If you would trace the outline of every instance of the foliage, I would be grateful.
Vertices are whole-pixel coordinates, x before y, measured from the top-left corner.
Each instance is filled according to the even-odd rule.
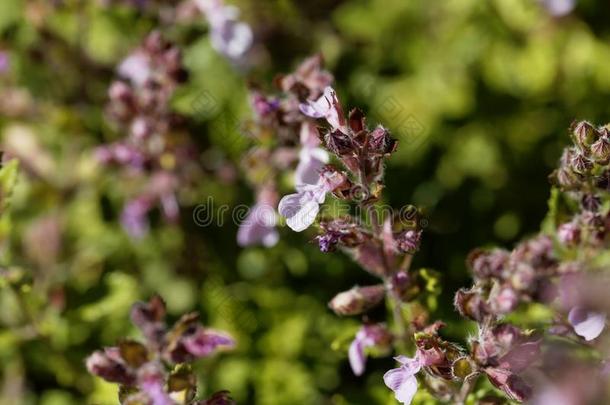
[[[288,133],[276,143],[277,122],[261,120],[260,107],[278,100],[299,110],[304,95],[291,86],[272,87],[274,75],[294,72],[309,55],[323,55],[317,70],[324,85],[304,97],[315,102],[333,73],[333,86],[344,105],[359,106],[373,130],[379,122],[399,144],[383,167],[384,186],[375,205],[418,207],[416,229],[424,235],[411,264],[412,288],[400,315],[408,322],[424,314],[430,320],[442,319],[446,324],[434,342],[472,354],[472,343],[496,328],[482,324],[472,306],[460,307],[467,321],[453,307],[454,292],[470,285],[473,271],[478,302],[491,300],[492,286],[510,283],[505,276],[476,273],[488,254],[520,258],[543,235],[552,239],[552,270],[583,255],[588,268],[603,269],[609,257],[603,244],[590,247],[587,237],[608,209],[603,192],[593,216],[574,194],[574,178],[600,176],[605,164],[588,142],[576,139],[576,157],[564,156],[560,168],[575,164],[549,194],[547,175],[555,169],[569,140],[565,132],[575,118],[606,123],[610,110],[606,101],[610,87],[607,4],[584,0],[560,16],[550,1],[407,1],[401,0],[227,1],[239,8],[239,15],[193,1],[119,0],[4,0],[0,2],[0,131],[3,166],[0,172],[2,207],[0,222],[0,376],[0,402],[32,404],[117,403],[117,387],[87,373],[85,359],[97,349],[140,338],[128,319],[132,305],[158,294],[164,298],[170,323],[186,312],[199,311],[202,324],[230,333],[236,348],[192,363],[200,400],[227,389],[239,404],[393,403],[393,393],[383,385],[383,373],[395,366],[387,346],[367,347],[366,374],[354,377],[346,353],[363,323],[333,314],[326,304],[347,314],[369,310],[365,324],[385,323],[392,333],[396,330],[389,314],[395,301],[359,287],[389,282],[363,271],[351,257],[320,252],[311,228],[303,236],[290,232],[279,217],[264,215],[274,246],[237,246],[237,234],[246,206],[267,205],[275,209],[281,196],[295,192],[294,173],[303,145],[298,133]],[[518,340],[538,338],[529,329],[554,330],[561,344],[552,351],[584,346],[577,359],[563,359],[577,375],[605,357],[579,336],[567,316],[574,307],[542,305],[528,290],[517,293],[518,306],[494,325],[509,322],[522,329]],[[147,84],[117,68],[134,53],[152,64],[152,79]],[[470,387],[470,402],[502,396],[491,384],[506,388],[495,375]],[[328,196],[319,216],[326,221],[343,212],[339,199]],[[274,169],[257,171],[247,164],[267,161],[278,150],[288,152]],[[420,389],[412,403],[437,403],[430,390]],[[416,342],[407,339],[397,354],[413,356]],[[300,116],[292,130],[307,122],[328,128],[323,122]],[[128,145],[130,160],[115,151],[117,145]],[[358,311],[344,303],[355,294]],[[479,245],[482,249],[465,264],[469,252]],[[603,127],[588,124],[587,131],[603,132]],[[476,367],[489,368],[479,357],[473,360]],[[602,310],[578,301],[588,312]],[[510,253],[490,246],[517,247]],[[224,29],[235,42],[223,40]],[[579,381],[568,374],[560,381]],[[337,230],[327,221],[325,232]],[[349,294],[333,300],[339,290]]]

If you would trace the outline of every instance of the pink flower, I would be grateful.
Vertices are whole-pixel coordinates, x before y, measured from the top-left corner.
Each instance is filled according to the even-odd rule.
[[[375,324],[371,325],[364,325],[357,333],[348,350],[348,356],[351,368],[355,375],[358,376],[362,375],[364,371],[366,362],[366,355],[365,350],[370,347],[380,346],[389,344],[391,341],[391,336],[384,325],[380,324]]]
[[[238,20],[239,15],[239,11],[236,7],[224,5],[221,0],[197,0],[196,4],[199,8],[206,16],[211,28],[210,39],[213,47],[228,58],[234,61],[238,61],[244,57],[251,47],[253,42],[253,34],[249,25]]]
[[[286,218],[286,222],[289,227],[296,232],[301,232],[313,224],[319,212],[320,204],[324,203],[327,192],[331,191],[320,181],[316,185],[306,184],[297,186],[297,193],[284,196],[280,201],[278,208],[279,213]]]
[[[120,220],[123,227],[133,239],[139,239],[145,236],[148,232],[149,224],[147,216],[149,211],[152,209],[152,203],[150,199],[146,197],[139,197],[130,201],[125,205],[121,214],[121,218]]]
[[[269,247],[273,246],[279,241],[279,235],[275,227],[277,222],[275,210],[273,206],[267,203],[259,202],[254,205],[245,220],[240,224],[237,236],[237,241],[240,246],[249,246],[259,244]]]
[[[301,104],[300,107],[301,112],[307,116],[314,118],[325,118],[326,120],[331,126],[333,130],[342,130],[343,133],[347,132],[345,127],[346,123],[343,112],[335,91],[332,87],[328,86],[325,90],[323,95],[317,101],[307,101],[307,103]]]
[[[297,185],[306,184],[315,184],[319,178],[324,165],[328,163],[329,159],[328,152],[318,146],[320,145],[317,128],[311,122],[304,122],[301,128],[301,140],[302,148],[299,154],[299,161],[295,173],[295,181]]]
[[[138,372],[138,384],[142,391],[146,393],[150,400],[152,405],[175,405],[175,403],[164,390],[164,388],[166,377],[162,368],[162,365],[156,362],[150,362],[143,365]]]
[[[576,0],[541,0],[542,4],[552,16],[559,17],[566,15],[573,11],[576,5]]]
[[[5,73],[9,70],[10,66],[10,60],[7,52],[3,51],[0,50],[0,74]]]
[[[399,356],[395,357],[395,360],[402,364],[400,367],[395,369],[390,370],[384,374],[383,378],[386,385],[388,387],[394,392],[396,400],[403,404],[410,404],[417,391],[418,383],[415,376],[421,369],[423,365],[422,357],[417,351],[415,358],[409,358],[405,356]]]
[[[331,192],[344,183],[346,179],[344,175],[338,172],[333,171],[329,171],[321,174],[316,184],[305,184],[297,185],[297,193],[286,195],[280,201],[278,208],[279,213],[286,218],[286,222],[289,227],[296,232],[300,232],[312,225],[316,218],[320,208],[320,204],[324,203],[327,193]]]
[[[590,341],[595,339],[601,334],[605,327],[606,318],[606,314],[587,310],[582,307],[573,307],[568,314],[568,320],[574,328],[575,333],[582,337],[587,341]]]
[[[146,53],[141,51],[137,51],[122,61],[118,68],[119,75],[131,81],[134,85],[143,86],[151,76],[152,72],[150,64],[150,60]]]

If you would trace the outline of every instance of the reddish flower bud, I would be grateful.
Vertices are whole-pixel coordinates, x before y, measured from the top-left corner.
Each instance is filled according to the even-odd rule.
[[[594,160],[598,164],[605,165],[610,162],[610,140],[607,136],[603,136],[596,141],[591,145],[591,154]]]
[[[89,372],[102,378],[107,381],[127,385],[133,385],[135,382],[135,376],[122,359],[118,348],[114,347],[110,347],[103,350],[96,351],[89,356],[86,361],[86,366]]]
[[[236,403],[231,397],[229,391],[221,391],[214,394],[208,399],[203,401],[200,405],[236,405]]]
[[[330,301],[329,306],[337,315],[347,316],[352,315],[357,315],[367,311],[380,303],[385,296],[386,291],[384,286],[380,284],[380,285],[361,287],[355,287],[347,291],[339,293]]]
[[[366,119],[363,113],[360,109],[356,108],[350,111],[348,120],[350,129],[352,130],[355,135],[367,129],[366,123]]]
[[[577,245],[580,241],[581,230],[578,224],[573,222],[569,222],[563,224],[559,226],[557,233],[558,238],[561,243],[567,246],[572,246]]]
[[[473,290],[459,289],[454,298],[454,305],[458,312],[463,316],[476,321],[482,321],[483,319],[489,312],[486,304],[480,293]]]
[[[345,134],[340,130],[329,131],[325,136],[324,140],[327,148],[330,152],[338,156],[341,156],[353,154],[355,152],[356,148],[353,141],[349,136]]]
[[[592,124],[586,121],[582,121],[573,126],[573,132],[574,138],[577,144],[582,148],[586,150],[597,138],[599,135],[597,131]]]
[[[491,312],[496,315],[502,315],[507,314],[513,311],[517,306],[519,302],[519,298],[515,290],[509,286],[504,286],[492,289],[489,298],[489,307]]]
[[[383,155],[390,154],[396,151],[398,143],[395,139],[391,137],[389,132],[385,127],[379,126],[369,134],[369,150],[374,153]]]
[[[421,240],[422,230],[407,230],[396,236],[396,240],[397,244],[399,250],[406,253],[415,253],[419,248]]]
[[[593,163],[585,156],[581,153],[576,153],[572,158],[570,162],[570,167],[574,172],[578,174],[585,175],[589,173],[593,166]]]

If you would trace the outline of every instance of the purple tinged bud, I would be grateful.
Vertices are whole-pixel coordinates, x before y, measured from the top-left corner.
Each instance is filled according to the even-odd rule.
[[[489,251],[485,251],[478,249],[474,249],[469,255],[467,259],[467,263],[476,277],[480,279],[486,279],[491,277],[500,279],[508,266],[510,255],[508,251],[500,249],[496,249]]]
[[[601,137],[591,145],[591,154],[594,161],[598,164],[605,165],[609,163],[610,159],[610,139],[607,138],[609,137],[605,135]]]
[[[376,285],[372,286],[360,287],[357,286],[347,291],[342,292],[338,294],[330,301],[329,306],[336,314],[341,316],[358,315],[369,310],[379,304],[384,299],[386,291],[384,285]]]
[[[203,401],[198,405],[234,405],[238,404],[231,398],[229,391],[222,391],[214,393],[209,399]]]
[[[368,143],[369,141],[369,150],[376,154],[384,155],[394,153],[398,145],[397,141],[391,137],[389,132],[385,127],[379,126],[369,134]]]
[[[342,156],[351,154],[355,152],[355,146],[351,138],[340,130],[335,130],[329,132],[325,137],[325,144],[328,150],[332,153],[338,156]]]
[[[166,326],[164,321],[166,313],[165,303],[158,295],[154,295],[147,303],[141,302],[135,303],[132,307],[130,315],[133,324],[139,328],[149,343],[156,347],[160,346],[166,330]]]
[[[460,314],[461,315],[475,321],[482,321],[483,319],[489,312],[486,307],[486,304],[481,295],[481,294],[473,290],[460,289],[456,293],[454,300],[455,307]]]
[[[592,212],[597,212],[599,208],[601,205],[601,200],[598,196],[591,194],[586,194],[582,197],[581,204],[583,208],[583,209]]]
[[[558,185],[567,189],[570,189],[578,186],[579,182],[575,174],[567,167],[561,167],[553,174],[556,180]]]
[[[420,249],[419,248],[421,240],[422,230],[408,230],[399,234],[396,238],[397,245],[399,249],[403,252],[408,253],[413,253]]]
[[[519,302],[519,298],[515,290],[509,286],[504,286],[495,289],[490,293],[489,302],[490,311],[496,315],[502,315],[507,314],[513,311],[517,306]]]
[[[135,377],[133,374],[127,367],[120,355],[119,349],[115,347],[111,347],[96,351],[89,356],[86,361],[86,366],[89,372],[92,374],[102,378],[107,381],[121,384],[129,386],[135,384]]]
[[[569,222],[563,224],[559,226],[557,233],[558,238],[561,243],[567,246],[575,246],[580,242],[581,230],[578,224],[574,222]]]
[[[392,276],[392,280],[391,284],[392,288],[398,296],[406,300],[410,298],[408,293],[411,287],[412,287],[411,278],[407,272],[403,271],[399,271]]]
[[[582,121],[573,126],[573,132],[575,140],[578,146],[584,150],[588,150],[589,146],[597,139],[599,135],[597,131],[592,124],[586,121]]]
[[[571,161],[570,166],[574,172],[578,174],[585,175],[592,169],[593,163],[586,157],[582,153],[578,153],[573,156]]]

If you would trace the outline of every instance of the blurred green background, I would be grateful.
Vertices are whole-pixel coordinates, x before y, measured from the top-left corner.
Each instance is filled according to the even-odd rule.
[[[177,1],[147,1],[142,9],[124,1],[1,0],[0,5],[0,51],[8,53],[10,66],[0,77],[0,132],[4,149],[19,150],[21,160],[10,202],[10,215],[1,225],[3,274],[0,292],[0,397],[4,404],[116,404],[116,387],[86,374],[85,355],[126,335],[138,336],[127,317],[131,304],[158,291],[166,300],[172,317],[191,310],[200,310],[205,324],[230,331],[239,342],[237,350],[196,363],[203,395],[225,388],[242,404],[394,404],[380,376],[394,364],[391,359],[370,360],[364,377],[353,377],[346,360],[346,348],[358,325],[357,320],[336,318],[325,306],[335,293],[374,280],[341,254],[321,254],[310,241],[315,231],[297,235],[284,228],[277,247],[239,249],[235,242],[237,228],[227,215],[222,226],[198,227],[191,218],[195,207],[211,198],[216,206],[250,204],[255,197],[241,176],[219,176],[218,167],[239,167],[241,144],[230,141],[240,129],[231,122],[249,119],[246,80],[266,87],[276,73],[291,71],[305,56],[322,51],[344,105],[364,108],[370,123],[383,122],[402,143],[388,166],[386,198],[394,207],[411,203],[423,207],[429,224],[415,264],[439,270],[443,289],[432,317],[451,321],[447,332],[458,340],[467,337],[470,325],[457,319],[451,303],[454,290],[470,283],[463,259],[473,247],[495,244],[506,246],[540,228],[549,192],[547,178],[567,140],[567,128],[575,118],[602,124],[610,114],[610,2],[580,0],[572,12],[558,18],[534,0],[310,0],[235,0],[266,51],[251,72],[239,72],[210,47],[205,20],[181,23],[167,17],[179,6]],[[200,146],[203,174],[195,189],[181,195],[181,222],[171,226],[154,217],[151,232],[141,240],[131,240],[118,223],[121,207],[132,191],[118,171],[105,169],[94,163],[93,148],[124,136],[105,119],[104,107],[115,67],[155,26],[182,48],[190,80],[175,94],[174,109],[188,117],[189,135]],[[195,108],[202,93],[213,96],[213,111]]]

